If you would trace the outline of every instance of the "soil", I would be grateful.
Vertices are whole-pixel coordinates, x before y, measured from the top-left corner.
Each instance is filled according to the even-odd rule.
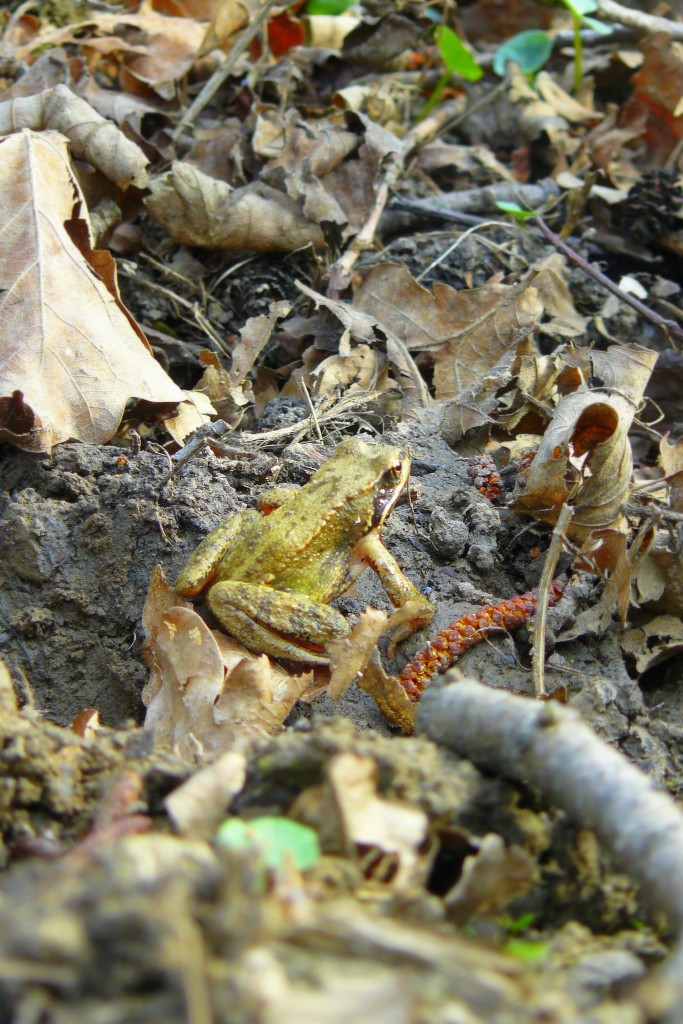
[[[625,877],[612,873],[594,839],[522,787],[488,777],[423,739],[398,737],[366,694],[354,687],[338,705],[324,696],[295,708],[283,733],[250,754],[247,784],[230,810],[243,817],[287,813],[324,831],[326,818],[318,797],[332,759],[347,752],[376,761],[381,797],[419,807],[429,817],[436,851],[422,886],[392,895],[386,863],[369,870],[330,841],[297,910],[282,880],[268,891],[257,866],[199,837],[172,836],[163,801],[192,771],[191,765],[155,753],[142,723],[141,690],[146,678],[140,615],[153,565],[161,563],[171,580],[199,540],[227,514],[251,505],[272,482],[305,481],[312,467],[312,447],[297,445],[250,459],[204,450],[170,477],[169,457],[154,450],[65,444],[47,458],[5,449],[1,470],[5,500],[0,527],[2,651],[19,685],[21,711],[6,700],[1,759],[4,874],[0,883],[0,1020],[149,1021],[335,1020],[341,988],[345,1020],[352,1008],[373,1020],[460,1020],[466,1006],[469,1020],[574,1020],[589,1010],[600,1020],[641,1020],[640,1011],[624,996],[666,952],[666,936]],[[409,575],[436,603],[433,631],[476,606],[524,591],[538,581],[548,536],[543,528],[520,529],[520,521],[478,494],[467,471],[467,458],[413,424],[396,427],[384,439],[410,447],[414,462],[412,507],[401,503],[385,527],[385,542]],[[616,624],[602,637],[566,639],[579,611],[595,600],[597,583],[585,576],[550,615],[549,689],[566,687],[569,700],[602,736],[672,790],[680,790],[681,703],[677,698],[675,660],[643,691],[622,658]],[[511,901],[505,916],[460,916],[441,898],[456,885],[465,859],[493,832],[535,860],[535,880],[522,898]],[[490,637],[461,658],[462,672],[517,692],[530,694],[528,634]],[[370,572],[338,606],[351,618],[368,603],[387,608],[386,596]],[[539,961],[502,956],[513,920],[534,921],[526,941],[544,952]],[[105,728],[82,739],[68,725],[86,706],[98,709]],[[106,810],[130,777],[136,794],[120,821]],[[425,641],[413,636],[389,666],[395,672]]]

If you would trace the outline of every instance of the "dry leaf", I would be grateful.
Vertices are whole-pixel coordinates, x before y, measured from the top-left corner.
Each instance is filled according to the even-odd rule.
[[[164,806],[177,831],[185,835],[211,836],[227,812],[231,801],[243,788],[246,778],[247,761],[244,753],[229,750],[211,764],[197,771],[164,799]]]
[[[376,649],[372,654],[369,662],[357,679],[359,687],[372,696],[381,712],[395,725],[408,735],[414,731],[417,704],[410,701],[404,688],[397,677],[388,675],[384,669]]]
[[[144,200],[150,213],[169,233],[174,241],[189,245],[226,250],[238,249],[265,252],[281,251],[289,252],[307,245],[322,246],[323,238],[320,228],[306,218],[295,201],[272,188],[258,182],[233,190],[225,183],[209,177],[190,165],[175,160],[170,171],[150,183],[151,195]]]
[[[466,857],[463,863],[462,872],[456,884],[443,898],[449,912],[449,916],[459,924],[465,924],[478,914],[494,915],[503,910],[508,904],[526,893],[534,879],[536,868],[534,858],[521,847],[516,845],[508,847],[500,835],[489,833],[477,841],[478,847],[476,854]]]
[[[595,530],[609,530],[624,533],[629,529],[621,510],[630,490],[632,459],[628,433],[657,356],[653,351],[636,346],[610,348],[607,353],[593,353],[594,374],[605,382],[605,388],[590,389],[583,387],[560,401],[530,467],[520,477],[511,507],[546,522],[555,523],[560,506],[566,502],[572,506],[573,512],[569,535],[585,541]]]
[[[60,133],[68,139],[71,152],[76,157],[86,160],[122,189],[127,189],[131,184],[143,189],[147,184],[147,158],[141,149],[124,135],[117,126],[99,114],[84,100],[77,96],[64,84],[32,96],[19,98],[0,105],[0,133],[18,132],[23,129],[38,131],[49,129]]]
[[[0,438],[35,451],[48,451],[53,445],[73,438],[91,443],[103,443],[115,433],[129,398],[176,404],[183,395],[152,356],[144,335],[118,298],[115,263],[109,253],[93,250],[85,203],[68,162],[67,140],[55,133],[35,134],[27,130],[0,141],[0,190],[2,209],[15,211],[13,217],[5,220],[0,251],[0,306],[2,330],[0,337],[0,377],[4,389],[0,401]]]
[[[200,58],[226,43],[236,32],[249,25],[249,13],[246,7],[238,0],[223,0],[214,15],[198,50],[196,57]]]
[[[216,411],[207,395],[200,389],[192,391],[185,391],[183,399],[179,405],[177,414],[164,420],[164,427],[178,444],[182,445],[189,436],[202,425],[211,421],[211,418],[216,416]]]
[[[683,651],[683,623],[677,615],[659,615],[645,624],[628,630],[620,635],[619,642],[623,653],[635,661],[636,671],[640,674]]]
[[[448,285],[436,283],[433,294],[413,279],[406,267],[396,264],[382,264],[370,269],[354,298],[354,307],[370,314],[412,351],[431,351],[436,361],[434,379],[437,398],[452,398],[478,382],[513,347],[537,326],[544,311],[537,290],[524,283],[514,286],[492,283],[474,289],[457,291]]]
[[[149,87],[164,99],[175,99],[178,84],[192,67],[206,30],[205,25],[186,17],[168,17],[156,12],[149,3],[144,3],[137,13],[118,12],[112,13],[97,13],[85,20],[56,28],[49,27],[16,51],[16,58],[21,61],[38,49],[48,45],[58,46],[64,43],[74,43],[96,55],[114,53],[123,61],[119,74],[120,84],[129,91]],[[125,41],[125,31],[135,39],[134,45]]]
[[[328,769],[328,780],[339,815],[344,835],[348,843],[361,848],[376,848],[396,858],[396,870],[391,880],[392,887],[403,888],[423,881],[426,868],[420,849],[426,838],[428,821],[424,812],[410,805],[382,799],[377,794],[378,771],[374,759],[349,753],[336,756],[330,763]]]
[[[360,616],[358,621],[346,636],[327,644],[326,651],[329,656],[331,676],[327,692],[331,699],[339,701],[358,673],[362,672],[376,646],[379,639],[389,626],[389,616],[383,611],[367,606]]]
[[[142,696],[147,708],[145,727],[153,731],[156,749],[173,751],[190,762],[213,758],[230,750],[245,750],[254,742],[277,733],[294,704],[310,683],[313,674],[292,675],[263,655],[256,656],[225,635],[209,629],[199,615],[176,597],[174,591],[166,584],[162,569],[155,567],[143,613],[143,623],[148,637],[143,651],[151,667],[151,674]]]

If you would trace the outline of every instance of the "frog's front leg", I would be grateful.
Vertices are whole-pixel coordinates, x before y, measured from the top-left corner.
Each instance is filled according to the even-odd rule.
[[[391,632],[392,646],[426,625],[430,622],[434,614],[434,608],[428,600],[405,575],[396,561],[377,534],[373,533],[360,540],[356,547],[356,555],[371,566],[378,576],[387,594],[394,605],[400,608],[410,601],[416,603],[415,613],[406,621],[395,627]]]
[[[178,577],[175,585],[176,593],[186,597],[193,597],[200,593],[215,576],[219,566],[235,538],[251,525],[255,525],[261,521],[261,514],[253,510],[246,510],[229,518],[209,533],[193,552]]]
[[[317,664],[328,664],[329,658],[323,653],[326,642],[346,635],[349,631],[348,624],[342,615],[327,605],[297,593],[281,591],[265,585],[231,581],[222,581],[212,586],[207,596],[207,604],[223,627],[246,646],[260,653]]]

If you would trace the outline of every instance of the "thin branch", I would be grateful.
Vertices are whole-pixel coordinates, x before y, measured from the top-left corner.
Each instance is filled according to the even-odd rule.
[[[572,507],[565,502],[561,507],[548,550],[546,554],[541,578],[538,588],[538,600],[533,632],[532,675],[536,698],[544,697],[546,693],[544,676],[545,660],[545,635],[548,605],[548,597],[558,560],[562,552],[565,541],[565,534],[573,513]]]
[[[246,27],[232,47],[224,61],[205,84],[174,131],[172,137],[173,143],[177,142],[184,129],[193,122],[232,73],[239,59],[245,52],[265,21],[270,10],[278,0],[266,0],[251,23]]]
[[[634,296],[624,291],[600,270],[591,264],[575,250],[570,247],[556,234],[550,229],[540,215],[530,219],[531,223],[537,226],[548,240],[561,252],[604,287],[622,301],[629,305],[638,313],[663,331],[669,339],[673,336],[679,340],[683,340],[683,329],[673,321],[664,318],[644,304]]]
[[[398,149],[386,156],[381,174],[376,189],[374,205],[361,229],[341,257],[330,269],[330,285],[328,291],[329,297],[336,297],[346,289],[350,280],[352,269],[359,255],[373,244],[380,219],[394,187],[403,171],[408,158],[417,148],[436,135],[443,126],[461,113],[460,104],[453,101],[445,104],[427,118],[417,124],[408,132]]]
[[[616,22],[629,28],[633,28],[642,34],[651,34],[657,32],[666,32],[672,40],[683,40],[683,24],[661,17],[649,14],[634,8],[627,8],[612,0],[598,0],[599,15],[607,21]]]
[[[617,867],[630,875],[650,904],[663,913],[677,933],[678,944],[658,978],[657,996],[670,996],[667,1021],[681,1021],[683,982],[680,969],[683,958],[683,814],[675,802],[622,755],[599,738],[573,711],[554,702],[542,704],[466,679],[451,685],[429,689],[421,698],[417,719],[419,729],[440,744],[473,761],[480,768],[536,786],[549,801],[562,808],[581,827],[593,830],[611,855]]]

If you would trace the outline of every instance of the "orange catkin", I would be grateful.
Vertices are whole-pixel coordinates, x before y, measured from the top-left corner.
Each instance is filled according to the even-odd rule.
[[[444,671],[467,650],[479,642],[490,632],[501,629],[510,631],[518,628],[534,615],[537,607],[537,590],[533,589],[522,595],[505,600],[495,605],[486,605],[454,621],[439,632],[421,652],[403,668],[398,678],[410,700],[415,702],[436,675]],[[561,577],[552,584],[549,590],[548,607],[552,607],[559,599],[566,585],[567,580]]]

